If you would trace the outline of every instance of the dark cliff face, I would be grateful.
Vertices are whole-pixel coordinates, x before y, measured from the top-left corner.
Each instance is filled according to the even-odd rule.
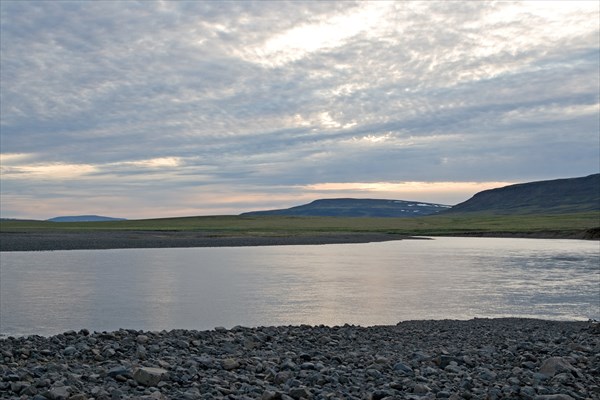
[[[507,186],[502,188],[488,190],[477,193],[470,199],[453,207],[443,213],[483,213],[506,214],[532,214],[567,213],[593,211],[600,211],[600,174],[595,174],[584,177],[534,182]]]
[[[320,199],[307,204],[286,209],[250,212],[241,215],[277,215],[300,216],[323,216],[346,217],[410,217],[434,214],[449,208],[449,206],[439,204],[397,200],[369,199],[341,198],[339,199]]]

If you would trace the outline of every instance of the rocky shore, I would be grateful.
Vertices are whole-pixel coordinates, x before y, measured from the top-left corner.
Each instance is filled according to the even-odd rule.
[[[216,329],[209,331],[189,331],[179,330],[156,332],[125,330],[106,332],[71,331],[51,337],[32,336],[0,339],[0,398],[45,400],[190,399],[261,399],[265,400],[336,399],[514,399],[550,400],[600,399],[600,326],[593,322],[562,322],[525,319],[476,319],[468,321],[407,321],[394,326],[359,327],[355,326],[323,327],[300,326]]]

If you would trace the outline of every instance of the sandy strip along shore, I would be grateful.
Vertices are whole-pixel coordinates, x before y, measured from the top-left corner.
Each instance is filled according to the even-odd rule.
[[[268,236],[241,234],[237,236],[205,231],[36,231],[32,232],[0,232],[0,251],[36,251],[59,250],[92,249],[149,248],[206,247],[272,246],[277,245],[306,245],[378,242],[407,239],[415,239],[415,237],[396,234],[378,233],[328,233]],[[510,232],[487,232],[457,233],[451,236],[464,237],[532,238],[549,239],[575,239],[600,240],[600,229],[591,229],[586,231]]]
[[[83,232],[40,232],[0,232],[0,251],[33,251],[56,250],[93,249],[144,248],[198,247],[268,246],[273,245],[293,245],[378,242],[405,239],[406,236],[378,233],[332,233],[286,236],[225,236],[212,233],[189,231],[105,231]]]
[[[216,328],[210,331],[181,330],[149,332],[122,329],[114,332],[91,333],[84,329],[49,337],[34,336],[0,339],[0,398],[45,400],[184,399],[256,399],[269,400],[336,399],[409,400],[450,399],[492,399],[564,400],[600,398],[600,324],[591,322],[564,322],[509,318],[505,319],[477,319],[466,321],[407,321],[394,326],[357,327],[348,325],[336,327],[306,326]]]

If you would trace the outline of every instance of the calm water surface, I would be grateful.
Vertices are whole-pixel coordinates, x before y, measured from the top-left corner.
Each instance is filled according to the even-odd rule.
[[[394,324],[401,320],[516,316],[552,319],[600,319],[600,243],[592,241],[476,238],[438,238],[434,240],[411,240],[364,244],[218,248],[138,249],[0,253],[0,333],[4,335],[40,334],[47,335],[84,328],[100,331],[127,328],[147,330],[176,329],[211,329],[215,327],[308,324],[342,325],[346,323],[363,325]]]

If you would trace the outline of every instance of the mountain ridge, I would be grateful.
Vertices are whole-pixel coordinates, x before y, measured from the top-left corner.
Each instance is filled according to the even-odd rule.
[[[434,214],[451,207],[447,205],[432,203],[414,201],[383,199],[347,198],[329,198],[327,199],[318,199],[309,203],[284,209],[244,212],[241,216],[273,215],[306,216],[365,217],[413,217]]]
[[[478,192],[471,198],[444,211],[443,214],[467,213],[484,213],[504,215],[517,214],[555,214],[594,211],[600,211],[600,174],[593,174],[584,177],[556,179],[523,183]]]
[[[318,199],[309,203],[284,209],[244,212],[240,216],[275,215],[300,216],[374,217],[413,217],[437,214],[444,215],[468,213],[507,215],[536,214],[559,214],[600,211],[600,173],[581,177],[556,179],[521,183],[478,192],[469,199],[454,206],[432,203],[401,200],[355,198],[340,198]]]

